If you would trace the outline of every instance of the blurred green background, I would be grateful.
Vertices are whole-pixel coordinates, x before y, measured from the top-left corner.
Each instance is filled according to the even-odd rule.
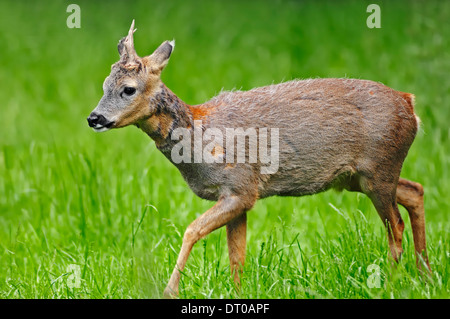
[[[118,60],[117,45],[119,39],[127,34],[132,19],[136,19],[135,47],[140,56],[148,55],[164,40],[176,39],[176,48],[162,77],[166,85],[188,104],[200,104],[223,90],[247,89],[288,80],[321,77],[349,77],[379,81],[395,89],[416,94],[416,111],[422,120],[422,127],[405,162],[402,176],[424,184],[429,254],[434,277],[425,280],[416,269],[411,229],[406,211],[401,210],[406,224],[403,259],[396,269],[391,268],[384,228],[369,200],[363,195],[331,192],[300,198],[271,198],[259,202],[249,214],[247,261],[241,292],[236,292],[230,277],[224,229],[218,230],[195,245],[181,282],[180,298],[449,298],[449,190],[450,50],[450,1],[375,1],[381,8],[381,29],[369,29],[366,25],[368,1],[76,1],[81,9],[81,29],[71,29],[66,26],[67,6],[73,1],[0,1],[0,97],[0,298],[159,298],[174,266],[185,227],[213,204],[195,197],[174,167],[159,153],[150,139],[134,126],[97,135],[87,125],[86,118],[102,96],[102,84],[112,64]],[[371,274],[368,265],[380,267],[380,288],[369,288],[367,281]]]

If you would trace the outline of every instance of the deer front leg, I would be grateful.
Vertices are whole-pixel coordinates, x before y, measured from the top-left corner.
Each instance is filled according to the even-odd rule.
[[[244,265],[246,252],[246,236],[247,220],[247,216],[246,211],[231,221],[227,225],[227,239],[231,272],[234,277],[234,281],[238,289],[240,285],[240,277]]]
[[[168,297],[173,297],[178,295],[178,289],[180,278],[180,271],[183,271],[187,260],[193,246],[196,242],[216,229],[225,225],[247,210],[253,205],[254,201],[253,200],[250,204],[248,199],[242,198],[234,195],[221,197],[215,205],[189,225],[184,234],[181,250],[177,259],[177,263],[169,281],[168,285],[164,291],[164,295]]]

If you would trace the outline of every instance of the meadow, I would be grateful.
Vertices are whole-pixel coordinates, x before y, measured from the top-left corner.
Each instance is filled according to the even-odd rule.
[[[76,1],[81,9],[81,28],[67,28],[67,1],[0,1],[0,40],[2,47],[0,58],[0,219],[0,298],[160,298],[176,261],[185,227],[214,203],[195,197],[177,170],[157,149],[149,137],[133,126],[96,135],[87,125],[86,118],[102,96],[102,84],[112,64],[118,60],[117,41],[127,33],[132,19],[136,19],[135,47],[140,56],[148,55],[164,40],[176,39],[176,49],[161,77],[166,85],[188,104],[200,104],[224,90],[251,88],[289,80],[322,77],[342,77],[368,79],[381,82],[395,89],[416,94],[416,111],[423,123],[405,162],[401,176],[424,184],[428,252],[433,273],[431,278],[423,277],[416,268],[411,228],[406,210],[400,208],[406,226],[403,240],[404,256],[396,267],[392,266],[384,227],[369,199],[361,194],[331,191],[301,198],[271,198],[259,201],[248,214],[247,257],[240,293],[235,290],[229,268],[225,228],[217,230],[195,245],[180,282],[180,298],[449,298],[450,223],[448,193],[450,185],[450,108],[448,104],[450,97],[450,1],[377,1],[381,9],[381,29],[369,29],[366,24],[368,1],[215,1]]]

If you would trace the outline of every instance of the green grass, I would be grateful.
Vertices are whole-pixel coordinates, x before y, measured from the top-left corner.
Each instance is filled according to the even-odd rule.
[[[449,298],[449,190],[450,86],[450,30],[447,26],[450,16],[450,3],[439,1],[381,1],[382,29],[367,29],[366,24],[368,1],[289,1],[245,1],[107,2],[77,1],[81,8],[81,29],[67,29],[66,3],[61,1],[31,2],[1,1],[0,40],[2,44],[0,76],[0,195],[0,298],[160,298],[174,266],[185,227],[213,204],[196,197],[189,189],[176,169],[159,153],[150,139],[134,126],[97,135],[89,129],[85,119],[102,95],[102,82],[118,57],[116,43],[127,32],[132,18],[136,19],[135,47],[141,56],[149,54],[164,40],[175,38],[178,44],[163,75],[164,82],[188,104],[202,103],[223,89],[245,89],[297,78],[322,77],[351,77],[375,80],[399,90],[416,94],[416,111],[424,122],[404,165],[402,176],[424,184],[429,256],[434,273],[432,279],[424,279],[416,269],[409,218],[402,208],[402,214],[406,223],[403,260],[394,269],[389,258],[385,231],[371,203],[364,195],[331,192],[300,198],[271,198],[258,202],[248,215],[247,258],[240,295],[235,291],[229,271],[225,230],[219,229],[195,245],[180,283],[180,298]],[[372,263],[381,267],[381,288],[369,288],[367,283]],[[73,288],[72,267],[77,267],[81,280],[79,288]]]

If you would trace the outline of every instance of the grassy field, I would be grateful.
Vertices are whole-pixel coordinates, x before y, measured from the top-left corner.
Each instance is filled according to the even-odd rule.
[[[422,121],[422,127],[405,162],[401,176],[424,184],[429,256],[434,275],[426,281],[416,270],[411,229],[406,211],[401,210],[406,224],[403,259],[395,269],[391,265],[384,228],[372,204],[363,194],[329,192],[301,198],[271,198],[258,202],[248,215],[247,258],[240,295],[235,291],[229,271],[225,229],[217,230],[194,247],[180,284],[180,298],[449,298],[450,222],[448,192],[450,185],[450,106],[450,27],[450,1],[380,1],[382,29],[367,29],[367,1],[271,1],[233,1],[77,1],[81,9],[81,29],[69,29],[66,25],[68,1],[0,1],[0,40],[2,44],[0,76],[0,194],[0,298],[160,298],[174,266],[185,227],[213,204],[198,198],[191,192],[179,173],[159,152],[147,136],[133,126],[96,135],[87,125],[86,118],[101,97],[103,80],[109,73],[111,64],[118,60],[117,41],[127,33],[132,18],[136,19],[135,47],[140,56],[150,54],[163,40],[176,38],[177,46],[162,77],[167,86],[186,102],[192,104],[202,103],[224,89],[247,89],[297,78],[326,77],[345,77],[370,79],[416,95],[416,110]],[[373,274],[371,266],[379,267],[379,289],[367,283]]]

